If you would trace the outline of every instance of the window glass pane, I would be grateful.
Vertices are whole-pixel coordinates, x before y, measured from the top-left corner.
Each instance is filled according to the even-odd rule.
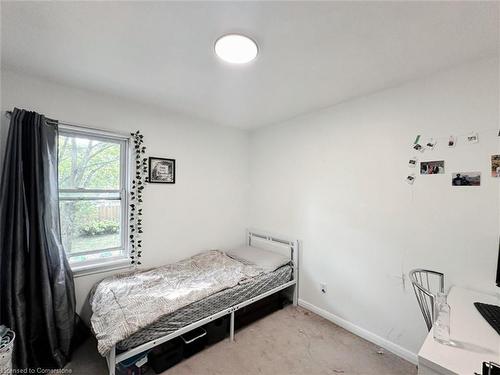
[[[59,192],[59,200],[101,200],[110,199],[115,200],[120,199],[120,192],[101,192],[97,193],[93,192],[71,191],[69,192]]]
[[[126,256],[124,250],[111,250],[109,251],[105,251],[93,254],[80,254],[82,253],[69,254],[69,261],[71,264],[75,264],[83,262],[90,262],[98,264],[102,261],[108,261],[113,259],[111,258],[118,258]]]
[[[120,144],[113,142],[63,134],[59,135],[59,189],[66,189],[84,188],[89,189],[101,189],[120,190]]]
[[[77,201],[73,200],[69,201],[61,200],[60,205],[61,227],[63,245],[69,257],[82,252],[121,247],[121,231],[121,201],[117,200],[87,200]]]

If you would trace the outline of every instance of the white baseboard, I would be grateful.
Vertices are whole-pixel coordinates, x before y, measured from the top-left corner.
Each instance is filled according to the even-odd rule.
[[[354,324],[329,312],[301,299],[298,300],[299,306],[311,311],[324,318],[332,322],[356,335],[361,337],[385,349],[410,362],[416,365],[417,363],[417,354],[410,351],[396,344]]]

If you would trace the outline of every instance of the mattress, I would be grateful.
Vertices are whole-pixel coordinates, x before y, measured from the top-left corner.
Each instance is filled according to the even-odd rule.
[[[105,357],[117,343],[129,337],[133,334],[157,321],[161,318],[191,304],[224,290],[248,281],[262,274],[263,270],[254,265],[242,263],[229,257],[219,250],[208,250],[177,262],[145,270],[137,270],[112,275],[100,281],[90,295],[89,300],[92,311],[91,322],[93,331],[98,343],[98,352]]]
[[[164,336],[195,322],[230,307],[238,304],[286,283],[292,279],[293,269],[291,265],[286,265],[272,272],[262,274],[254,278],[249,281],[221,291],[200,300],[192,303],[160,318],[160,319],[118,343],[115,347],[120,351],[124,351]]]

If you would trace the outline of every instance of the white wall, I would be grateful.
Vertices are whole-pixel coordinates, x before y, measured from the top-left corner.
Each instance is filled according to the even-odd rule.
[[[498,60],[486,60],[439,73],[427,78],[344,103],[318,112],[253,132],[250,143],[251,163],[250,226],[291,235],[302,240],[300,294],[302,300],[352,324],[367,332],[367,337],[377,335],[380,341],[384,339],[401,354],[413,360],[427,332],[409,282],[403,286],[401,276],[413,268],[422,267],[444,271],[448,285],[460,285],[493,293],[499,230],[499,179],[490,178],[490,155],[499,152],[499,85]],[[412,188],[404,180],[409,171],[408,159],[416,154],[421,160],[445,160],[446,175],[419,176]],[[456,188],[451,187],[451,171],[482,171],[482,187]],[[410,147],[417,134],[439,137],[436,149],[417,155]],[[472,130],[480,132],[480,143],[465,145],[462,138],[453,150],[444,146],[450,134],[465,134]],[[328,283],[328,292],[324,296],[318,287],[321,282]]]
[[[489,177],[489,157],[500,150],[496,129],[499,125],[498,61],[487,60],[453,69],[424,79],[358,99],[251,133],[248,148],[248,133],[235,129],[213,126],[121,99],[65,87],[9,72],[2,72],[2,111],[18,106],[38,111],[51,117],[96,127],[124,131],[143,130],[150,155],[176,158],[178,164],[176,185],[148,185],[146,192],[144,265],[156,265],[174,261],[204,249],[231,246],[242,242],[246,225],[302,239],[300,294],[302,301],[340,318],[374,338],[386,339],[402,355],[416,353],[427,332],[409,283],[404,288],[400,275],[417,266],[445,271],[448,285],[456,284],[490,292],[494,291],[494,275],[499,233],[499,181]],[[437,149],[416,155],[422,160],[446,160],[446,175],[419,177],[412,188],[405,183],[408,158],[414,155],[410,146],[416,134],[439,137]],[[450,172],[480,170],[484,173],[480,188],[451,188]],[[464,134],[473,130],[480,132],[480,144],[467,145],[461,140],[454,150],[443,146],[449,134]],[[79,308],[93,283],[107,274],[76,278]],[[2,156],[6,122],[3,116],[0,131],[0,152]],[[328,292],[323,296],[319,289],[319,282],[328,283]],[[247,203],[250,208],[250,220],[247,214]]]
[[[178,260],[207,249],[228,247],[243,244],[247,219],[248,167],[248,134],[242,130],[211,125],[124,100],[96,93],[74,89],[24,76],[8,71],[3,71],[1,84],[2,102],[2,128],[0,132],[0,145],[4,145],[7,123],[3,111],[17,107],[37,111],[53,118],[100,128],[128,132],[141,130],[144,135],[149,156],[176,158],[176,185],[149,184],[145,190],[144,215],[144,243],[143,266],[159,265]],[[79,310],[92,284],[107,275],[105,274],[75,278]],[[4,148],[0,147],[0,153],[3,159]]]

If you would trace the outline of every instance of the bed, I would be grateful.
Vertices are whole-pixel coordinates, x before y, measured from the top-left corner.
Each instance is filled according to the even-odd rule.
[[[252,265],[247,263],[244,259],[238,259],[238,253],[233,254],[225,254],[238,260],[238,271],[244,271],[243,274],[251,276],[238,283],[230,283],[223,285],[215,293],[194,295],[183,305],[170,312],[163,314],[147,325],[143,324],[141,328],[118,337],[123,339],[108,342],[105,348],[105,353],[110,375],[114,375],[116,365],[125,360],[228,314],[230,319],[230,340],[234,341],[234,331],[235,311],[255,302],[272,294],[280,292],[287,292],[295,305],[297,305],[298,291],[298,241],[284,239],[280,237],[248,230],[246,242],[248,246],[244,250],[248,259],[260,257],[260,249],[277,254],[285,255],[289,261],[277,267],[271,267],[268,271],[254,275]],[[111,313],[116,313],[117,309],[103,312],[102,316],[106,317]],[[109,301],[97,301],[105,307]],[[225,274],[214,276],[225,280]],[[94,329],[99,325],[93,322]],[[235,276],[233,272],[228,278]],[[155,306],[152,310],[156,310],[159,306]],[[104,355],[104,349],[99,351]],[[140,302],[146,303],[147,299]]]

